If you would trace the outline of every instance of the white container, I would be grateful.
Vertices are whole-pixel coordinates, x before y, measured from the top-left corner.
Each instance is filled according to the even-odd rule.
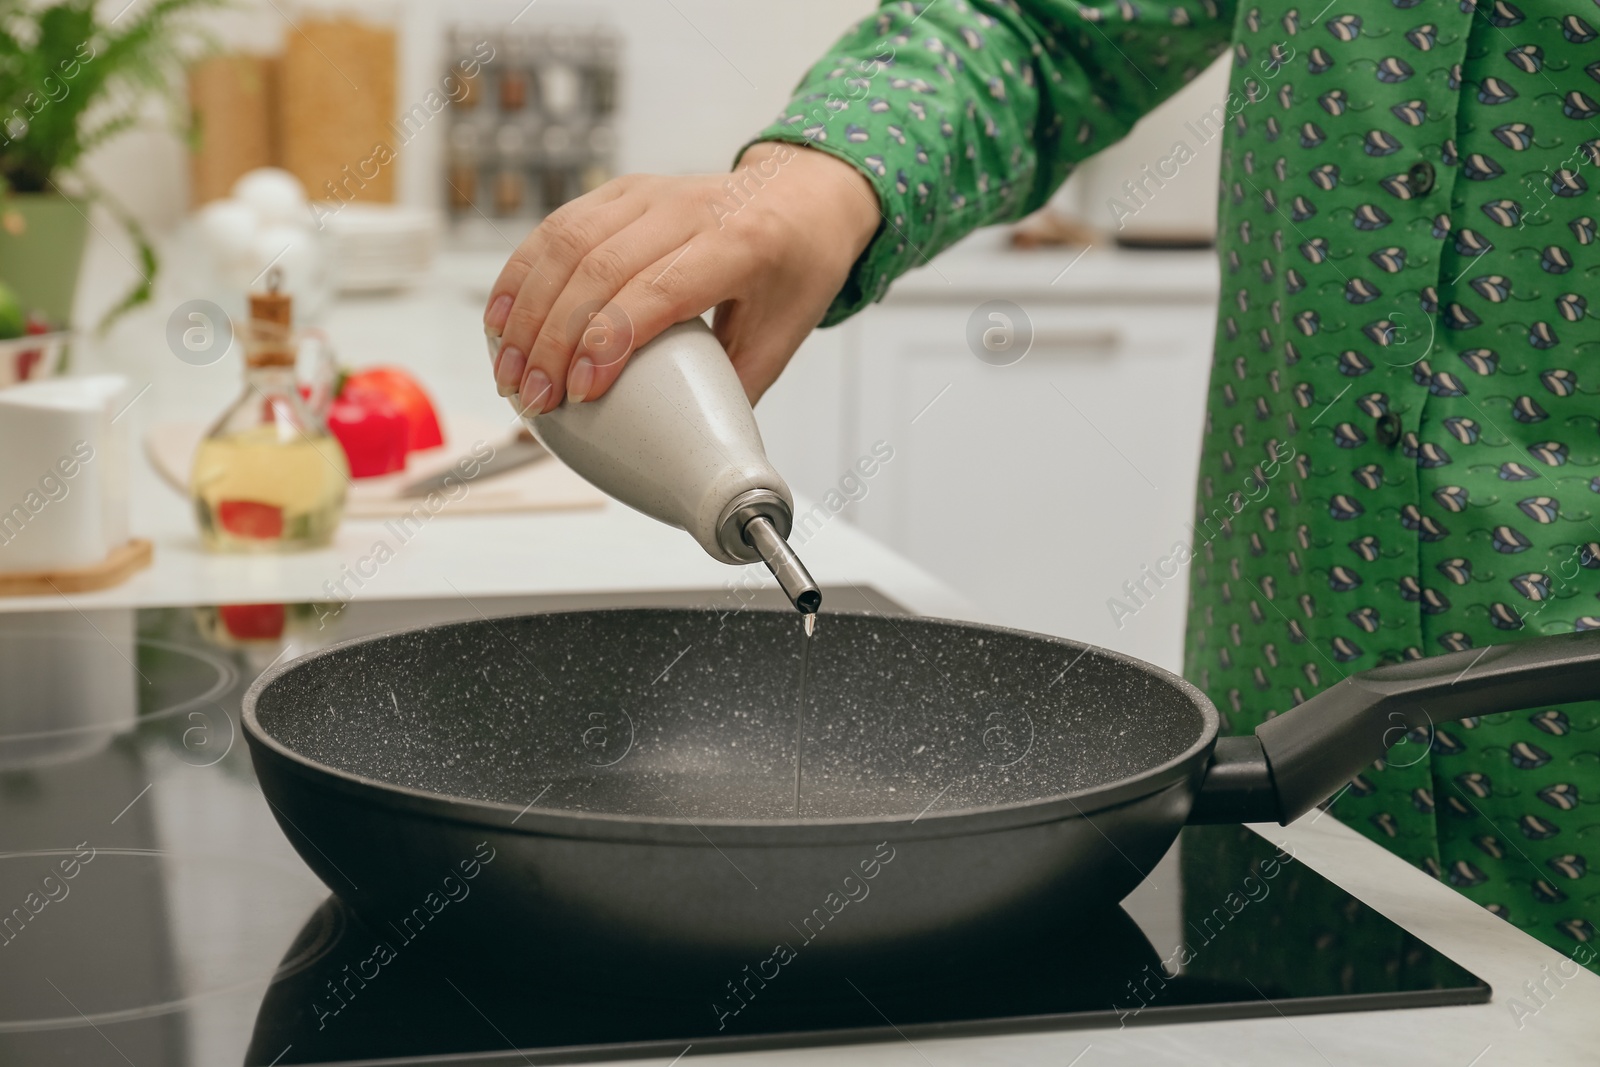
[[[114,421],[129,398],[128,380],[116,374],[29,382],[0,390],[0,558],[0,572],[28,572],[86,566],[102,562],[112,549],[128,541],[129,444],[126,425]]]
[[[441,224],[436,212],[385,204],[349,203],[330,207],[323,217],[328,240],[327,268],[330,284],[340,292],[385,292],[407,288],[425,280],[430,270]]]

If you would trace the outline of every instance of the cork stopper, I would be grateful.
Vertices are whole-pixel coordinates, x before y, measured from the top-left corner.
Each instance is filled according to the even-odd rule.
[[[292,297],[280,291],[281,271],[275,267],[267,275],[267,291],[249,293],[250,317],[248,339],[246,347],[246,362],[248,367],[293,366],[297,360],[292,334]]]

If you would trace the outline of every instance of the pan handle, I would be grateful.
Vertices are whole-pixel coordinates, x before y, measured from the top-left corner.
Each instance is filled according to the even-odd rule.
[[[1275,821],[1286,825],[1325,800],[1410,731],[1464,718],[1600,697],[1600,630],[1532,639],[1378,667],[1347,678],[1286,713],[1262,722],[1252,738],[1221,738],[1190,818],[1190,822]]]

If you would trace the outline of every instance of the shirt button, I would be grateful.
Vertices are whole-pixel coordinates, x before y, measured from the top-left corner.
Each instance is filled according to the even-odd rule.
[[[1408,172],[1408,183],[1414,195],[1419,197],[1427,195],[1434,187],[1436,179],[1434,167],[1425,161],[1412,165]]]
[[[1378,438],[1381,444],[1387,448],[1393,447],[1401,436],[1403,427],[1400,418],[1392,413],[1385,413],[1376,421],[1376,429]]]

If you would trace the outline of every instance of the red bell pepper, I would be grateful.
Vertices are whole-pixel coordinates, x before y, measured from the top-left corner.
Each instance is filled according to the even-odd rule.
[[[14,380],[19,382],[29,380],[37,364],[43,359],[44,349],[28,349],[16,353]],[[35,314],[30,314],[25,325],[25,335],[31,336],[51,332],[51,327]]]
[[[284,631],[286,620],[285,604],[245,604],[221,605],[217,609],[220,620],[229,634],[236,639],[247,640],[270,639],[280,637]]]
[[[444,443],[434,405],[426,392],[413,376],[399,368],[380,366],[352,373],[345,381],[345,389],[373,389],[387,397],[407,419],[409,431],[407,451],[417,451],[436,447]]]
[[[405,469],[411,425],[405,415],[386,395],[372,388],[353,384],[349,379],[328,409],[327,422],[329,430],[342,446],[353,478],[373,477]]]

